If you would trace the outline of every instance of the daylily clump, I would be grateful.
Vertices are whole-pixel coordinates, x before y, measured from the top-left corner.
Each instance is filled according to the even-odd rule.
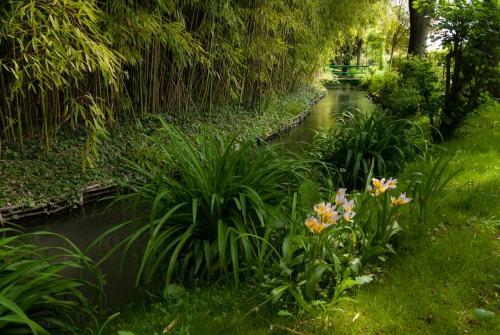
[[[335,199],[335,205],[329,203],[323,202],[315,205],[313,210],[317,213],[317,217],[313,216],[306,219],[305,222],[306,227],[312,232],[319,234],[326,228],[334,224],[336,224],[339,219],[343,218],[345,221],[352,222],[353,218],[357,213],[353,211],[354,205],[354,200],[347,201],[345,195],[346,189],[341,188],[337,192]]]

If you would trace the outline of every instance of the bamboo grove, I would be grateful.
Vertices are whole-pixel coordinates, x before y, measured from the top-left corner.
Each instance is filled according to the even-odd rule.
[[[25,138],[43,138],[46,153],[60,128],[83,128],[87,133],[86,155],[96,149],[99,138],[124,117],[138,118],[148,113],[180,113],[193,118],[200,112],[215,112],[217,107],[230,104],[258,110],[263,94],[292,91],[311,80],[319,65],[321,52],[331,37],[348,28],[370,0],[354,1],[332,0],[40,0],[5,0],[0,3],[0,138],[19,143],[23,151]]]

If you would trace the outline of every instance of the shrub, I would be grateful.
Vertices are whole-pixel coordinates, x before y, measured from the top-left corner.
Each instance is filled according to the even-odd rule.
[[[342,171],[341,176],[345,187],[352,189],[360,189],[366,185],[372,164],[374,162],[373,176],[380,177],[388,174],[395,175],[403,169],[408,162],[414,159],[427,148],[428,144],[419,125],[410,119],[397,119],[381,108],[377,107],[371,114],[345,112],[333,122],[329,130],[318,134],[310,149],[312,156]]]
[[[142,277],[146,281],[164,281],[168,284],[175,278],[181,280],[203,274],[209,279],[217,271],[224,275],[233,271],[237,284],[242,261],[248,271],[253,262],[248,239],[239,235],[254,233],[256,227],[265,226],[269,215],[280,202],[296,191],[302,174],[309,172],[303,167],[302,161],[277,154],[283,147],[279,143],[269,145],[264,142],[259,146],[257,137],[253,137],[244,142],[238,140],[236,135],[221,135],[213,129],[205,128],[200,136],[189,139],[175,127],[163,123],[164,136],[150,137],[157,147],[157,152],[166,163],[161,172],[154,173],[130,161],[130,165],[148,181],[138,186],[122,184],[131,194],[118,197],[115,201],[132,200],[134,212],[142,211],[145,215],[115,227],[103,235],[124,227],[133,227],[131,234],[109,253],[126,243],[124,253],[128,252],[133,242],[144,237],[147,243],[142,259],[138,280]]]
[[[385,109],[389,109],[393,115],[402,118],[406,118],[418,115],[428,116],[430,120],[431,125],[434,126],[434,117],[438,115],[441,105],[439,100],[441,96],[440,92],[441,88],[438,78],[438,73],[437,66],[429,59],[420,60],[416,58],[401,59],[395,64],[396,72],[376,72],[369,80],[369,91],[375,102],[381,104]]]

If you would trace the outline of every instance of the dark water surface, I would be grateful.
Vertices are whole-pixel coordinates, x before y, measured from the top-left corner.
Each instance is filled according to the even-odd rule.
[[[130,219],[130,215],[126,213],[118,206],[103,213],[110,201],[102,201],[95,204],[86,205],[79,209],[30,222],[27,226],[27,232],[42,231],[48,231],[63,235],[70,240],[79,248],[83,250],[99,236],[109,229]],[[326,96],[313,106],[311,114],[298,126],[283,135],[282,140],[290,142],[292,146],[297,142],[312,142],[315,134],[314,129],[328,128],[333,120],[346,109],[356,108],[363,112],[372,110],[373,106],[366,97],[366,91],[345,85],[341,85],[337,87],[328,89]],[[118,271],[122,252],[117,252],[100,266],[106,277],[107,284],[105,288],[110,306],[115,306],[117,302],[130,302],[135,292],[135,281],[139,260],[130,253],[126,260],[121,276]],[[89,257],[96,262],[124,238],[127,234],[123,232],[118,232],[109,235],[94,247]],[[47,246],[61,246],[69,248],[69,245],[61,245],[61,240],[53,237],[44,235],[33,240],[34,245]],[[78,273],[72,275],[77,277]]]
[[[85,205],[78,209],[30,222],[26,226],[26,232],[46,231],[62,235],[71,241],[83,252],[92,242],[109,229],[119,224],[131,219],[131,215],[127,214],[119,205],[106,211],[105,210],[110,202],[109,200]],[[108,307],[114,307],[119,302],[126,303],[131,301],[136,290],[135,283],[139,262],[133,251],[126,257],[122,271],[120,276],[120,263],[122,254],[120,249],[99,266],[105,277],[106,284],[105,289],[108,301]],[[110,234],[95,245],[88,255],[95,263],[103,257],[116,245],[128,235],[126,231],[122,230]],[[34,245],[43,246],[57,246],[72,249],[69,243],[58,237],[49,235],[36,235],[31,238]],[[78,269],[70,269],[62,275],[78,278],[79,274]],[[84,276],[84,279],[97,284],[95,277]]]

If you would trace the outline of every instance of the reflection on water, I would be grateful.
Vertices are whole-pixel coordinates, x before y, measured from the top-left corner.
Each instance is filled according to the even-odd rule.
[[[104,209],[110,202],[99,202],[94,205],[86,205],[79,209],[35,221],[26,226],[26,232],[47,231],[63,235],[71,241],[82,251],[107,230],[130,219],[129,215],[117,205],[104,213]],[[130,302],[135,290],[135,281],[137,272],[138,260],[131,253],[127,256],[120,276],[121,248],[99,266],[106,280],[105,290],[108,300],[108,307],[115,306],[118,301],[124,303]],[[123,239],[127,234],[122,230],[109,235],[94,246],[88,256],[95,262],[99,261],[102,257]],[[34,235],[31,241],[37,246],[57,246],[71,249],[72,247],[65,241],[55,236],[47,235]],[[79,276],[78,270],[74,268],[74,273],[62,273],[66,276],[71,276],[75,278]],[[95,278],[86,277],[85,279],[95,283]]]
[[[346,110],[358,110],[363,113],[372,111],[374,107],[370,100],[366,98],[367,92],[359,89],[355,86],[347,85],[339,85],[328,89],[324,98],[320,100],[317,104],[312,107],[312,112],[299,126],[292,129],[283,135],[283,141],[303,142],[310,143],[312,142],[315,134],[314,130],[319,130],[322,128],[328,128],[333,120],[341,113]]]

